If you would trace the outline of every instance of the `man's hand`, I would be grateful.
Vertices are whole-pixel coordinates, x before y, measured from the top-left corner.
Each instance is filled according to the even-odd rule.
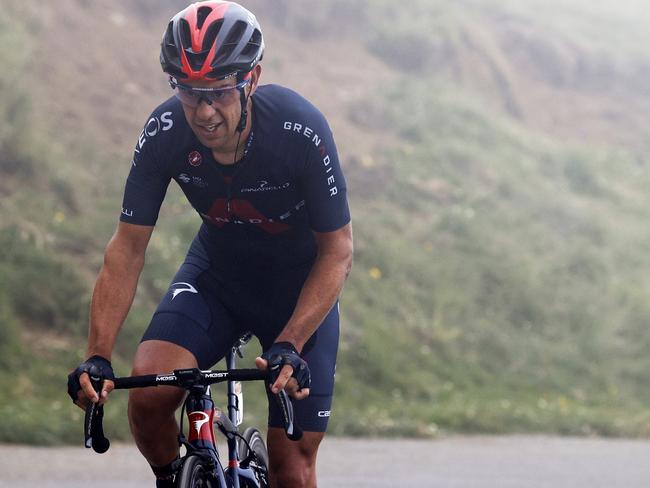
[[[283,389],[292,397],[297,400],[301,400],[305,398],[309,395],[311,379],[309,368],[307,364],[301,357],[293,345],[288,342],[276,342],[260,357],[256,358],[256,366],[261,370],[269,370],[272,383],[270,387],[272,392],[276,394]]]
[[[93,356],[84,362],[72,372],[68,375],[68,394],[76,405],[85,410],[89,403],[96,403],[101,406],[107,401],[109,393],[114,389],[114,375],[110,361],[100,356]],[[101,392],[98,394],[92,384],[91,378],[95,381],[102,381],[102,385]]]

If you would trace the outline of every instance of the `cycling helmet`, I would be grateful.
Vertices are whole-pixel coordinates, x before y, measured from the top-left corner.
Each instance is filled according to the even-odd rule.
[[[255,16],[246,9],[234,2],[214,0],[199,2],[190,5],[171,19],[164,34],[161,44],[160,60],[163,71],[180,80],[193,81],[211,79],[221,79],[236,75],[240,81],[263,59],[264,43],[260,26]]]

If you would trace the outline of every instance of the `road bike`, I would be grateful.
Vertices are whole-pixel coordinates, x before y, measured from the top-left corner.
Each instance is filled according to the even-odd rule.
[[[241,435],[237,429],[243,419],[243,399],[241,381],[269,380],[268,373],[255,369],[235,369],[235,356],[243,357],[242,348],[253,336],[248,333],[238,339],[226,355],[226,371],[203,371],[196,368],[174,370],[172,373],[114,378],[115,390],[166,385],[184,388],[188,393],[181,411],[179,446],[185,447],[185,454],[172,466],[175,470],[175,487],[180,488],[265,488],[269,486],[267,449],[260,431],[254,427],[248,427]],[[84,424],[85,446],[99,453],[107,452],[110,444],[103,431],[103,406],[92,404],[87,407]],[[302,437],[302,430],[293,422],[293,406],[287,394],[282,390],[276,397],[283,414],[285,432],[290,439],[297,440]],[[215,407],[211,395],[210,384],[227,382],[227,414]],[[227,438],[228,452],[228,462],[225,469],[220,459],[216,446],[214,426]],[[91,376],[91,381],[96,391],[101,391],[101,378]],[[185,412],[189,426],[188,438],[183,433],[183,418]]]

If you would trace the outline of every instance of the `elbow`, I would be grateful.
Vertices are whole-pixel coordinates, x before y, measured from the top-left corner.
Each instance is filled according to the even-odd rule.
[[[335,270],[338,276],[342,276],[344,280],[348,277],[352,268],[353,260],[353,244],[352,229],[350,223],[337,231],[321,233],[316,233],[316,240],[318,249],[317,254],[317,260],[328,269]]]
[[[350,234],[350,237],[346,251],[343,261],[345,264],[345,279],[347,280],[351,272],[354,260],[354,248],[352,236]]]
[[[145,258],[145,254],[135,247],[124,243],[117,239],[113,238],[107,245],[104,255],[103,266],[106,270],[114,273],[135,272],[139,273],[144,266]]]

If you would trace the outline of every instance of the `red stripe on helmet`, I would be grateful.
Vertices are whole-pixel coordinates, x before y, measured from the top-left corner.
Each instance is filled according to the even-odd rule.
[[[193,51],[199,53],[203,48],[203,43],[208,30],[206,27],[215,21],[224,18],[226,12],[230,6],[228,2],[214,1],[190,5],[184,17],[188,23],[190,31],[191,42]],[[209,52],[200,70],[193,70],[188,60],[185,52],[181,49],[181,60],[183,71],[190,81],[204,80],[212,70],[211,64],[214,59],[217,47],[215,42],[211,47]],[[198,7],[212,7],[212,11],[206,18],[200,30],[198,27]]]
[[[213,45],[200,70],[196,71],[191,68],[185,52],[182,50],[182,63],[183,71],[186,75],[186,81],[201,81],[206,79],[208,74],[212,71],[211,63],[214,58],[216,50],[216,45]]]
[[[202,50],[203,42],[207,33],[208,29],[205,27],[216,21],[225,17],[226,12],[230,6],[228,3],[216,2],[212,2],[208,4],[213,8],[212,12],[208,15],[203,24],[203,28],[200,30],[196,29],[192,31],[192,47],[195,52]]]
[[[196,4],[192,4],[187,8],[183,17],[187,22],[189,26],[191,43],[192,43],[192,49],[195,53],[201,50],[200,44],[197,48],[196,41],[198,40],[197,33],[198,13],[197,9]]]

